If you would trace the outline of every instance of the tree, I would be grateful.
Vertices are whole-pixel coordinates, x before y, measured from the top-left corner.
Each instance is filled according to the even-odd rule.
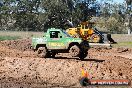
[[[76,26],[78,25],[80,21],[85,21],[90,20],[90,17],[93,16],[97,16],[97,11],[99,10],[99,6],[96,0],[2,0],[0,6],[1,12],[0,17],[2,20],[1,20],[0,20],[2,24],[0,25],[8,24],[8,23],[10,19],[14,21],[11,23],[15,26],[14,27],[13,29],[18,28],[17,30],[42,30],[46,28],[53,27],[59,28],[63,28],[66,21],[70,21],[74,23],[75,27]],[[3,18],[4,20],[3,22]],[[4,16],[6,17],[3,17]]]
[[[45,18],[45,22],[44,23],[46,27],[56,27],[63,28],[64,25],[63,25],[67,19],[68,20],[69,20],[75,24],[73,25],[77,25],[79,22],[80,21],[85,21],[89,20],[89,19],[93,14],[95,17],[96,11],[96,7],[94,6],[95,2],[95,0],[83,0],[85,1],[79,0],[44,0],[46,1],[42,1],[41,5],[42,7],[40,8],[44,9],[44,14],[46,14],[49,16],[45,16],[48,18],[43,17]]]
[[[126,2],[126,9],[127,7],[126,14],[126,18],[128,25],[127,24],[128,30],[128,34],[131,34],[132,32],[132,1],[130,0],[125,0]]]
[[[42,1],[41,5],[42,7],[40,8],[44,9],[45,12],[43,13],[47,15],[45,19],[45,27],[48,27],[46,28],[51,27],[55,27],[59,28],[62,27],[63,20],[64,22],[66,18],[67,20],[67,17],[70,17],[70,10],[71,8],[69,6],[69,2],[66,0],[67,1],[61,0],[44,0],[46,1]]]
[[[39,9],[40,1],[41,0],[20,0],[16,1],[17,5],[16,3],[16,8],[13,13],[14,14],[13,17],[16,21],[14,25],[16,27],[18,27],[18,30],[25,30],[23,31],[27,30],[30,31],[35,30],[39,30],[40,28],[39,27],[40,23],[38,19],[39,10],[38,12]]]
[[[124,3],[116,3],[108,2],[108,0],[106,4],[106,2],[103,2],[101,5],[101,13],[100,18],[102,18],[98,20],[101,21],[101,24],[98,25],[100,25],[108,31],[109,31],[113,33],[125,33],[126,32],[125,29],[126,29],[124,23],[125,23],[126,15],[126,8]]]

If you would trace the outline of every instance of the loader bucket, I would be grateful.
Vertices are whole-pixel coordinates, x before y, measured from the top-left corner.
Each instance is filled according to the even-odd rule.
[[[112,44],[116,44],[118,42],[115,42],[113,38],[112,39],[111,34],[107,34],[107,38],[110,43]]]

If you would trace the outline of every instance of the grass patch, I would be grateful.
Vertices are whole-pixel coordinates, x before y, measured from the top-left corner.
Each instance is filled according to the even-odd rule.
[[[119,42],[116,44],[112,44],[113,47],[125,47],[132,48],[132,42]]]
[[[31,32],[26,31],[28,32],[24,31],[0,31],[0,36],[14,36],[12,37],[16,36],[20,36],[20,38],[32,38],[30,37],[35,36],[42,37],[44,32],[33,32],[29,31]]]
[[[121,42],[118,44],[123,45],[132,45],[132,42]]]
[[[9,40],[13,40],[20,39],[20,36],[0,36],[0,41]]]

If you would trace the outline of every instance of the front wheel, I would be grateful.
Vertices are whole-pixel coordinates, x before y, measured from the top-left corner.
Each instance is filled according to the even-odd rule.
[[[86,58],[88,54],[88,51],[86,50],[82,51],[81,51],[79,56],[80,60],[84,60],[84,58]]]
[[[80,53],[80,48],[76,45],[74,45],[70,47],[69,52],[72,57],[75,57],[79,55]]]
[[[37,51],[38,56],[42,58],[46,57],[47,53],[47,49],[44,47],[39,47]]]

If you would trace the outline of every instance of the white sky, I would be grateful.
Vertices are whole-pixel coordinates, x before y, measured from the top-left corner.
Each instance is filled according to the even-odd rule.
[[[113,2],[122,3],[125,1],[123,0],[113,0]],[[97,1],[101,1],[103,0],[99,0]]]

